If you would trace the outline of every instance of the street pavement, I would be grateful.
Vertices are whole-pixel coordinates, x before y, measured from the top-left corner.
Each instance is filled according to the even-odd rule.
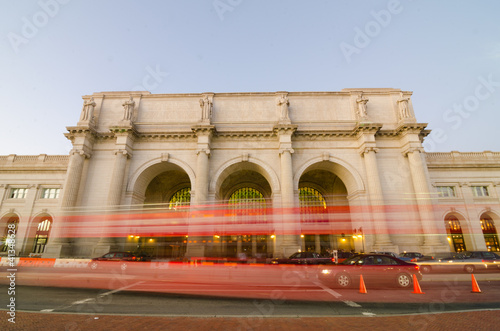
[[[259,317],[238,316],[230,317],[173,317],[117,315],[73,314],[17,312],[15,324],[8,322],[7,318],[0,319],[0,330],[68,330],[72,331],[85,330],[207,330],[319,330],[414,330],[498,330],[500,326],[500,310],[483,311],[395,316],[359,317]]]

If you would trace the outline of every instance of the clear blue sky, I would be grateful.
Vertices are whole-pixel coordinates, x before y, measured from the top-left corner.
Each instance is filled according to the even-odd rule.
[[[500,1],[414,0],[355,1],[231,0],[151,1],[108,1],[52,0],[22,1],[0,0],[0,155],[68,154],[72,144],[63,136],[66,126],[76,125],[82,106],[81,96],[95,92],[133,90],[147,84],[151,93],[174,93],[278,91],[338,91],[344,88],[365,87],[390,87],[413,91],[413,102],[417,119],[439,134],[430,135],[427,151],[500,151],[500,140],[497,132],[500,118]],[[145,79],[151,72],[157,71],[157,79]]]

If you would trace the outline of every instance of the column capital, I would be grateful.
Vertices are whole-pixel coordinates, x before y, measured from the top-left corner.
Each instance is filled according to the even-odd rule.
[[[291,148],[281,148],[280,150],[279,148],[279,153],[280,155],[286,153],[284,152],[289,152],[291,154],[295,153],[293,152],[295,151]]]
[[[366,146],[368,147],[361,148],[359,152],[361,156],[365,156],[364,155],[371,152],[378,153],[379,149],[375,147],[373,147],[369,146],[371,147]]]
[[[470,183],[466,182],[459,182],[459,186],[462,187],[463,187],[466,186],[464,187],[470,186]]]
[[[130,152],[125,149],[117,149],[113,151],[114,155],[122,154],[128,158],[131,158],[132,156]]]
[[[417,152],[422,153],[424,152],[424,148],[422,147],[410,147],[408,148],[402,152],[403,156],[409,156],[407,155],[411,153],[415,153]]]
[[[77,149],[75,148],[71,150],[69,154],[72,155],[79,155],[84,157],[85,158],[89,158],[91,157],[91,153],[89,152],[87,152],[82,149]]]
[[[200,153],[204,153],[209,156],[210,156],[211,152],[212,151],[208,148],[201,148],[197,150],[196,153],[198,156]]]

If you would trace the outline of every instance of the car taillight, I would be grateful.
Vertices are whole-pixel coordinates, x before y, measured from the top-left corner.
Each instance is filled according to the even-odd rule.
[[[417,265],[415,265],[414,268],[418,271],[419,270],[419,266]]]
[[[334,263],[336,263],[336,262],[335,258],[333,258],[330,260]]]
[[[135,255],[133,258],[132,256],[132,260],[135,260],[136,259]]]

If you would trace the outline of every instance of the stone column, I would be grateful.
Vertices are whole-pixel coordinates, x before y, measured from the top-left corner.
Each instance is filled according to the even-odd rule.
[[[209,160],[210,150],[205,148],[197,151],[196,181],[195,187],[196,197],[196,205],[202,204],[206,204],[208,196],[209,176]]]
[[[191,205],[194,206],[204,205],[208,203],[209,191],[209,168],[210,170],[209,157],[211,152],[210,147],[211,137],[215,131],[215,127],[209,124],[201,123],[192,127],[192,130],[196,135],[198,139],[196,154],[197,154],[196,167],[196,180],[194,190],[194,195],[192,196]],[[190,236],[189,239],[194,242],[188,244],[186,252],[186,257],[199,256],[205,256],[205,246],[202,242],[204,238],[196,236]],[[198,219],[194,218],[192,221],[196,223]]]
[[[130,155],[126,150],[115,150],[115,158],[113,171],[111,179],[110,189],[108,195],[108,206],[117,206],[121,204],[123,185],[127,160]]]
[[[277,247],[278,252],[274,252],[275,256],[282,256],[287,257],[296,252],[300,249],[300,215],[296,214],[294,210],[295,204],[292,155],[294,151],[292,147],[292,134],[297,130],[297,125],[282,123],[278,123],[274,128],[275,133],[279,136],[280,171],[281,199],[281,206],[283,213],[281,220],[282,224],[277,226],[281,229],[283,235],[276,240],[279,247]]]
[[[80,149],[73,149],[71,152],[66,179],[63,188],[63,192],[61,200],[61,209],[62,213],[70,212],[71,207],[75,207],[77,199],[83,172],[84,160],[91,156]],[[53,221],[52,227],[48,243],[44,251],[43,257],[52,258],[56,258],[69,254],[69,245],[64,237],[64,224],[65,220],[64,215]]]
[[[472,251],[476,250],[479,251],[486,251],[487,249],[483,231],[481,227],[480,219],[481,215],[480,214],[484,206],[476,207],[470,183],[466,182],[460,182],[459,185],[464,203],[464,210],[466,215],[466,219],[460,222],[467,250]]]
[[[416,197],[416,201],[421,221],[422,228],[424,236],[424,249],[426,252],[434,252],[436,247],[434,246],[444,246],[440,239],[443,234],[439,232],[436,223],[435,216],[433,211],[432,204],[427,176],[424,165],[424,159],[422,154],[423,148],[418,147],[416,148],[409,148],[405,153],[408,158],[411,176]]]
[[[293,179],[292,159],[291,155],[294,151],[291,149],[285,149],[280,151],[280,159],[281,171],[280,176],[281,182],[282,204],[284,208],[292,208],[294,205]]]
[[[367,180],[371,209],[374,225],[374,229],[376,229],[375,238],[374,249],[381,250],[388,246],[393,246],[389,234],[385,212],[385,206],[379,174],[376,153],[379,149],[372,147],[365,147],[362,152],[362,156],[364,156]]]

